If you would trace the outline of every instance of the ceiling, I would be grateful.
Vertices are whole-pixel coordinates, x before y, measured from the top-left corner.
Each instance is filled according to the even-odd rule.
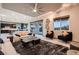
[[[62,4],[60,3],[38,3],[37,6],[37,11],[36,13],[32,11],[34,10],[33,9],[35,5],[35,3],[2,3],[2,7],[6,9],[12,10],[20,13],[34,17],[35,17],[48,12],[51,11],[55,11],[60,8]],[[42,10],[40,11],[38,11],[38,10]]]

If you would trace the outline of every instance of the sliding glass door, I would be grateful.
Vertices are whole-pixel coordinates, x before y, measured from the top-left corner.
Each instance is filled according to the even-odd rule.
[[[43,21],[41,20],[39,21],[32,22],[30,23],[31,27],[30,25],[31,32],[35,33],[36,34],[42,35],[43,33]]]

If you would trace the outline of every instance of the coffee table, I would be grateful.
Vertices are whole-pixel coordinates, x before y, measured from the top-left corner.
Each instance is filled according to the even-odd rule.
[[[28,36],[26,37],[22,37],[21,40],[24,46],[29,43],[32,43],[34,48],[35,42],[37,39],[38,41],[38,38],[34,36]]]

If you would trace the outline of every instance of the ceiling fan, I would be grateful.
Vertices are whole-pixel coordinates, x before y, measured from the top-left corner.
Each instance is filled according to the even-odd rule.
[[[38,8],[38,3],[35,3],[33,10],[33,12],[40,14],[44,12],[45,12],[42,8]]]

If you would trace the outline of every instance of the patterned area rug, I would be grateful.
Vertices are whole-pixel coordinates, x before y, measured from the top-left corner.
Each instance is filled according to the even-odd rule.
[[[15,43],[13,43],[13,45],[17,52],[22,55],[66,55],[66,53],[68,49],[69,48],[59,45],[58,45],[48,42],[41,40],[42,41],[38,44],[34,46],[31,44],[30,43],[28,47],[28,44],[27,47],[23,47],[21,42],[20,41]]]

